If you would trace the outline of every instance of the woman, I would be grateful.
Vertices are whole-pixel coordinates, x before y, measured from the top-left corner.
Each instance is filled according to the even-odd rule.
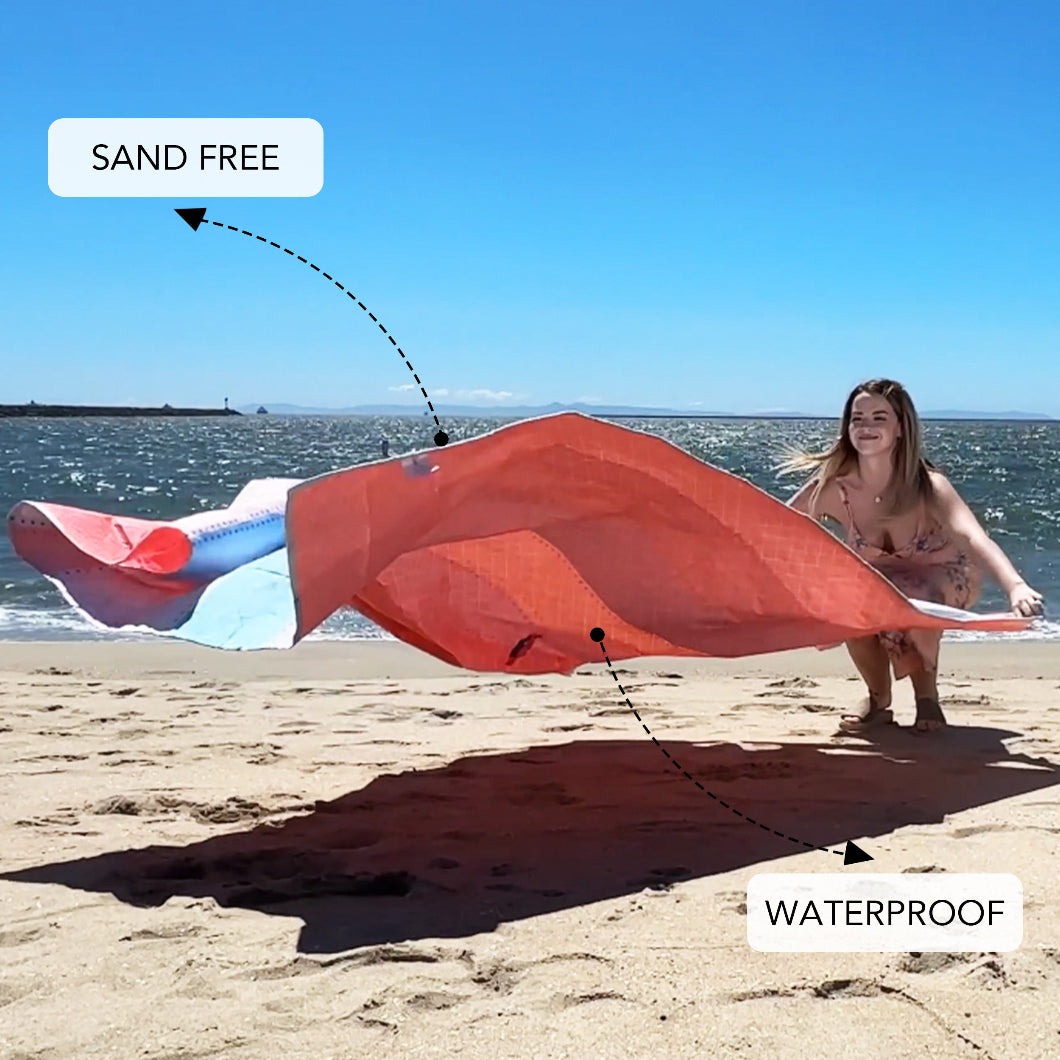
[[[815,468],[814,474],[787,503],[814,518],[830,517],[845,527],[847,544],[909,597],[968,609],[978,597],[982,570],[986,570],[1008,595],[1012,612],[1025,616],[1043,614],[1043,598],[1024,581],[998,545],[991,540],[950,483],[922,454],[920,424],[910,397],[900,383],[879,378],[860,384],[849,394],[843,410],[839,435],[832,448],[821,454],[799,453],[784,465],[789,470]],[[940,731],[946,723],[938,702],[937,673],[940,632],[925,630],[890,631],[845,642],[869,692],[854,714],[844,715],[839,727],[854,733],[891,720],[891,666],[896,680],[909,676],[915,692],[917,732]]]

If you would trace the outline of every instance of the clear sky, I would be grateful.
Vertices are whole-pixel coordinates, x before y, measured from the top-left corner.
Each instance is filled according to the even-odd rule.
[[[3,172],[5,248],[0,306],[0,401],[209,404],[269,401],[334,406],[401,400],[421,408],[398,357],[360,311],[291,259],[213,229],[193,233],[171,210],[190,205],[295,248],[352,288],[395,335],[437,401],[589,401],[752,412],[785,408],[834,415],[851,384],[874,374],[902,379],[922,409],[1031,410],[1060,417],[1060,8],[1054,3],[827,2],[424,2],[116,4],[15,4],[5,15]],[[58,117],[313,117],[325,130],[325,187],[314,198],[142,199],[58,198],[47,187],[47,127]]]

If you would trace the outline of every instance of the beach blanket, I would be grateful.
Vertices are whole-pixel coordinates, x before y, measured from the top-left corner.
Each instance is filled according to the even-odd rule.
[[[979,615],[910,600],[826,529],[741,478],[709,465],[658,437],[571,412],[523,421],[464,442],[328,473],[309,480],[269,479],[251,482],[227,508],[162,522],[34,501],[19,502],[7,518],[15,552],[58,586],[70,602],[96,623],[111,629],[140,629],[225,649],[290,648],[342,607],[353,607],[396,637],[445,661],[474,670],[527,673],[566,672],[602,656],[589,631],[602,629],[611,660],[642,656],[743,656],[809,646],[824,646],[890,629],[1022,630],[1030,621],[1010,614]]]

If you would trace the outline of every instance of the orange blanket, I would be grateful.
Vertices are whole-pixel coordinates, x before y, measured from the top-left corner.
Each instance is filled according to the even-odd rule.
[[[945,618],[926,614],[824,528],[743,480],[711,467],[659,438],[572,413],[525,421],[447,448],[328,474],[294,487],[287,500],[286,537],[299,640],[342,605],[351,605],[406,642],[467,669],[528,673],[565,672],[602,657],[589,629],[603,628],[608,656],[741,656],[807,646],[822,646],[892,628],[1024,630],[1029,621],[1008,614],[977,617],[959,612]]]

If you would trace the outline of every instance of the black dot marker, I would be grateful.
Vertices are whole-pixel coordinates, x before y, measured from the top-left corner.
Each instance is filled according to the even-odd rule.
[[[599,627],[593,627],[590,632],[590,636],[592,640],[599,643],[604,639],[605,633],[603,629]]]
[[[449,438],[446,432],[439,430],[434,437],[434,441],[437,446],[444,446],[449,442]]]

